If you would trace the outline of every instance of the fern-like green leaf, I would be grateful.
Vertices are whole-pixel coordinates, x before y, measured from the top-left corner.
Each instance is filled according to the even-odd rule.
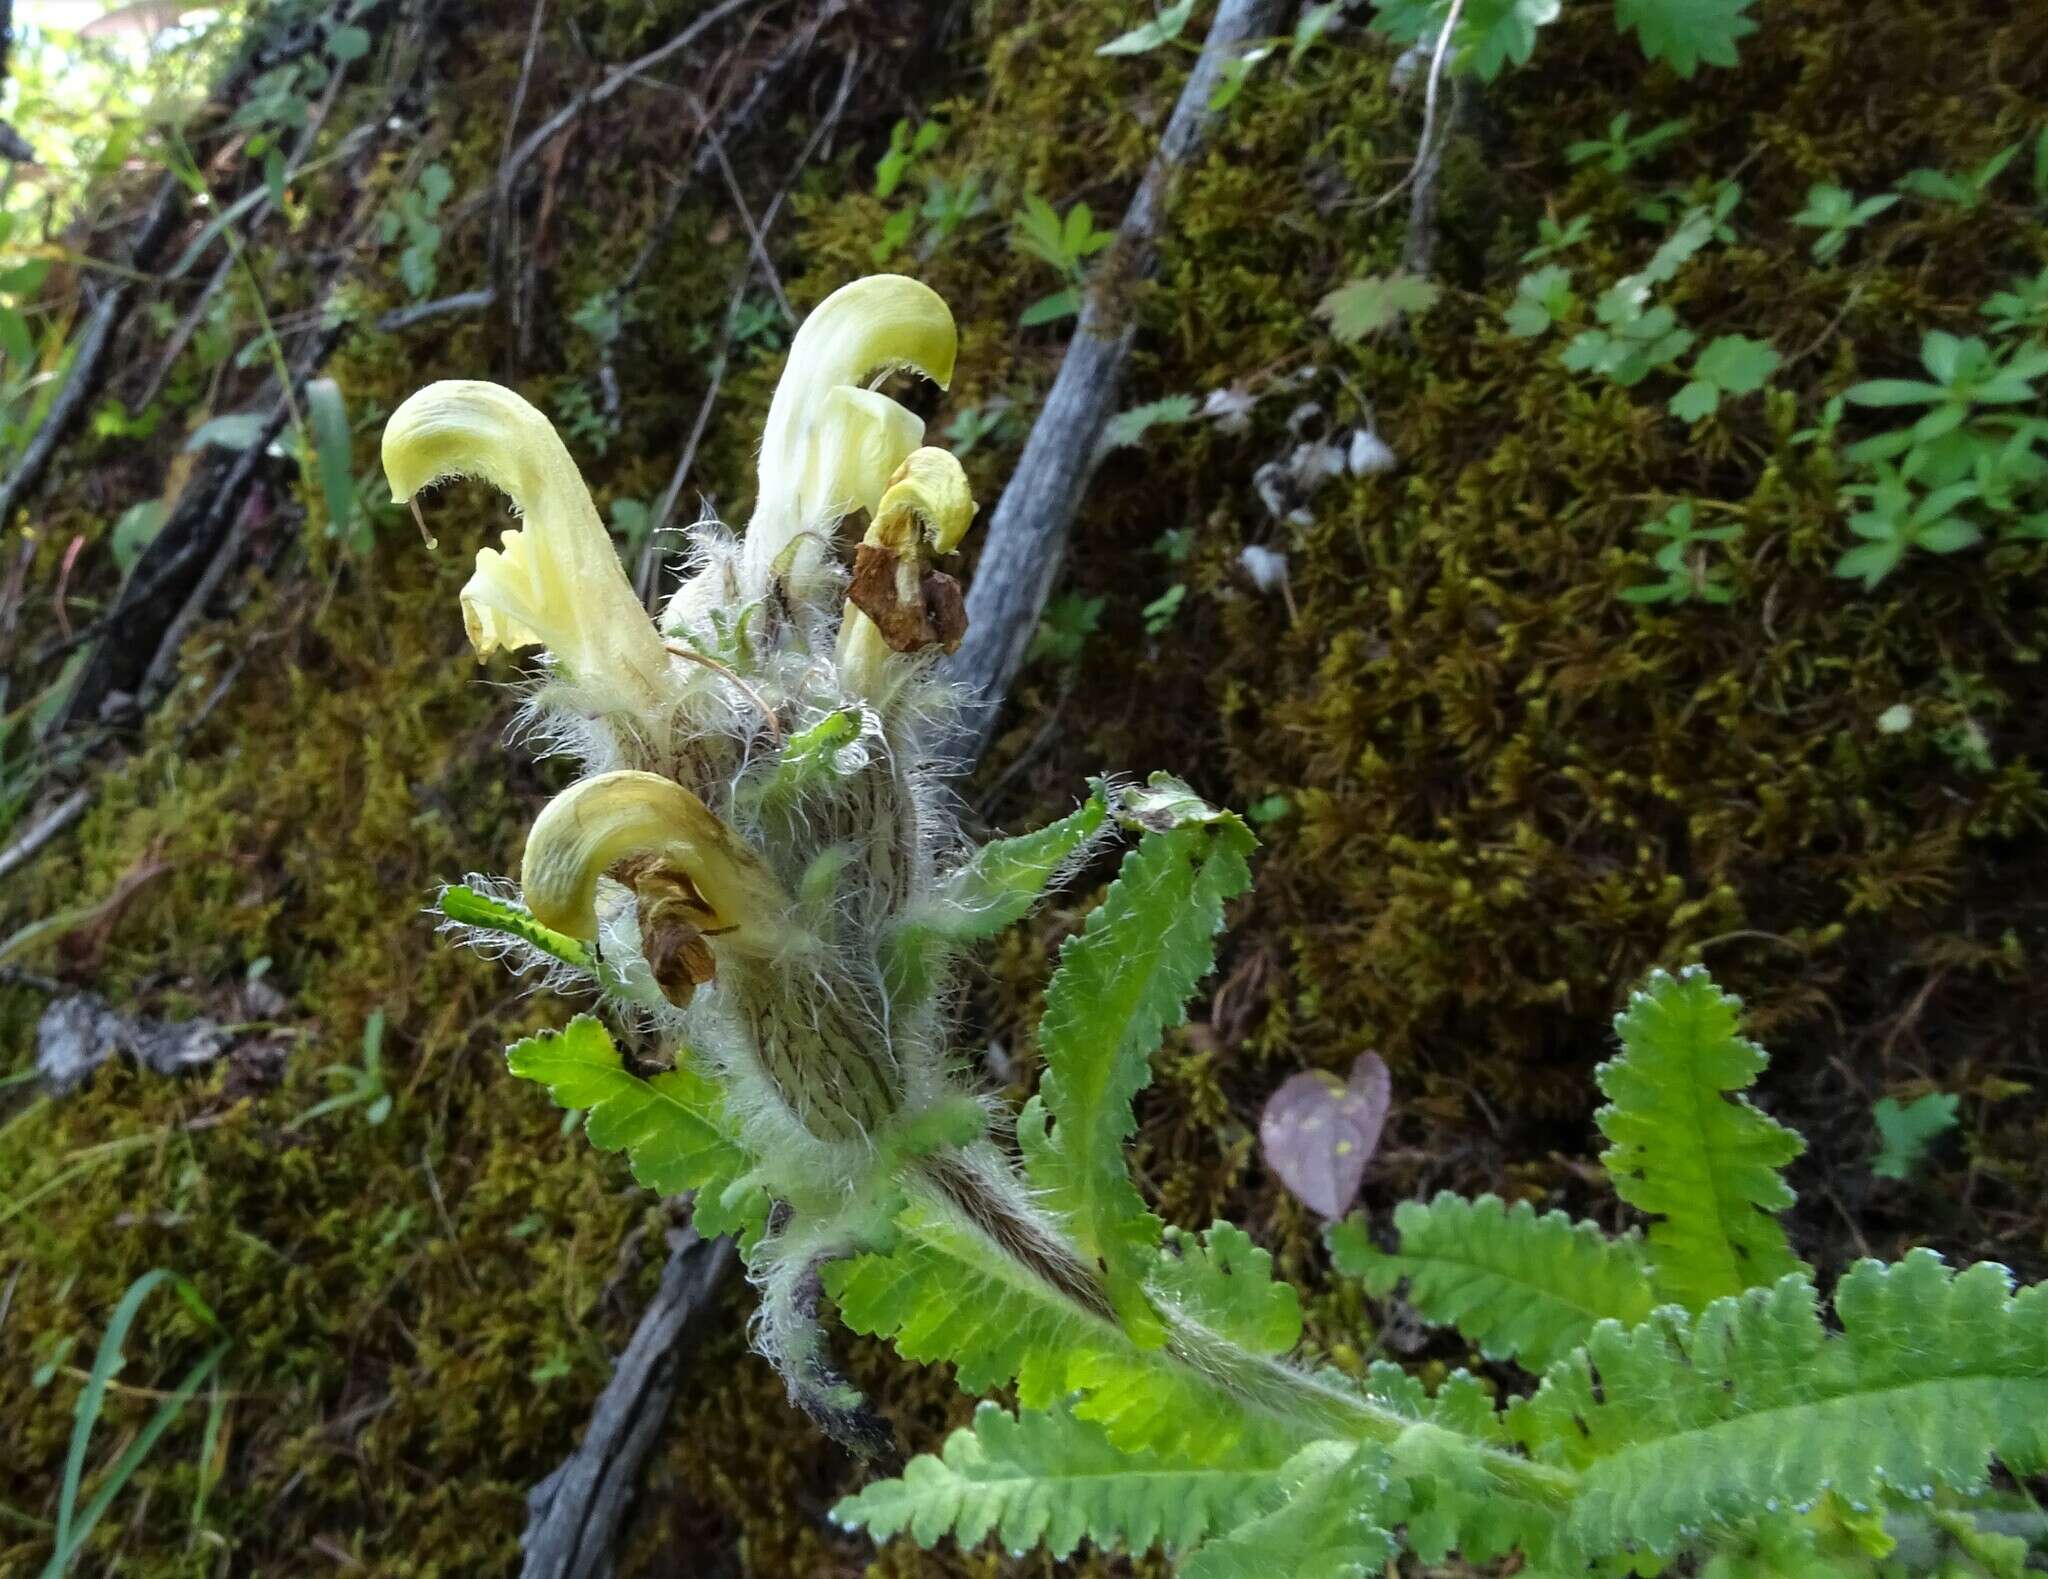
[[[1147,831],[1079,936],[1068,940],[1049,988],[1039,1034],[1046,1065],[1040,1091],[1019,1120],[1027,1167],[1049,1206],[1063,1214],[1085,1250],[1103,1261],[1113,1276],[1141,1277],[1162,1231],[1128,1176],[1123,1148],[1135,1129],[1132,1098],[1150,1079],[1150,1058],[1167,1027],[1184,1017],[1186,1001],[1213,963],[1213,938],[1223,923],[1223,905],[1250,883],[1246,858],[1256,841],[1238,817],[1208,808],[1176,781],[1158,774],[1145,789],[1122,792],[1119,814]]]
[[[1271,1579],[1283,1573],[1291,1579],[1366,1579],[1381,1572],[1394,1549],[1392,1538],[1373,1518],[1387,1483],[1383,1452],[1343,1441],[1322,1441],[1306,1446],[1283,1467],[1276,1479],[1289,1482],[1273,1507],[1203,1546],[1180,1569],[1181,1579]]]
[[[1110,1328],[1096,1329],[1086,1316],[1028,1277],[1008,1275],[1010,1265],[968,1230],[913,1202],[897,1218],[898,1241],[890,1251],[864,1254],[828,1264],[821,1274],[845,1324],[852,1330],[889,1339],[903,1358],[921,1364],[952,1362],[962,1390],[981,1395],[1014,1381],[1026,1408],[1045,1408],[1067,1393],[1067,1355],[1094,1345]]]
[[[1762,1049],[1738,1035],[1738,1001],[1720,992],[1702,969],[1694,966],[1677,978],[1657,971],[1616,1022],[1625,1052],[1595,1072],[1609,1103],[1595,1118],[1612,1145],[1601,1157],[1622,1199],[1660,1219],[1648,1231],[1651,1274],[1661,1297],[1698,1311],[1715,1299],[1767,1284],[1806,1267],[1792,1252],[1776,1215],[1795,1199],[1778,1170],[1805,1149],[1799,1136],[1761,1113],[1741,1095],[1768,1061]]]
[[[1428,1203],[1404,1202],[1395,1211],[1400,1251],[1391,1255],[1375,1248],[1362,1217],[1331,1225],[1325,1237],[1338,1270],[1362,1280],[1372,1294],[1384,1297],[1405,1277],[1409,1301],[1426,1320],[1452,1326],[1491,1359],[1513,1359],[1538,1372],[1585,1341],[1597,1321],[1610,1318],[1631,1327],[1645,1318],[1656,1301],[1644,1265],[1640,1239],[1611,1240],[1590,1223],[1575,1223],[1559,1211],[1538,1215],[1526,1201],[1509,1208],[1492,1194],[1469,1201],[1445,1191]]]
[[[1982,1263],[1955,1275],[1931,1251],[1915,1250],[1899,1263],[1858,1262],[1835,1289],[1839,1335],[1823,1325],[1813,1287],[1802,1274],[1715,1303],[1696,1317],[1668,1305],[1632,1331],[1602,1322],[1585,1348],[1553,1366],[1535,1395],[1510,1409],[1508,1424],[1534,1457],[1576,1470],[1580,1483],[1566,1529],[1567,1547],[1579,1556],[1599,1556],[1639,1545],[1659,1554],[1767,1511],[1804,1508],[1828,1489],[1852,1505],[1874,1503],[1887,1489],[1916,1497],[1980,1491],[1994,1457],[2020,1476],[2048,1467],[2048,1284],[2013,1292],[2006,1269]]]
[[[1417,1379],[1390,1362],[1378,1361],[1369,1368],[1369,1387],[1374,1401],[1391,1412],[1440,1430],[1404,1432],[1396,1441],[1388,1460],[1389,1480],[1380,1493],[1378,1515],[1383,1523],[1404,1525],[1407,1545],[1426,1565],[1439,1565],[1451,1550],[1461,1551],[1470,1562],[1487,1562],[1518,1549],[1526,1555],[1553,1549],[1559,1527],[1556,1505],[1536,1501],[1499,1477],[1500,1460],[1486,1455],[1513,1450],[1505,1422],[1488,1387],[1467,1371],[1453,1371],[1429,1397]],[[1473,1443],[1487,1450],[1483,1455],[1469,1451]]]
[[[1077,811],[1029,834],[991,841],[948,877],[935,894],[910,906],[884,949],[891,990],[899,999],[930,991],[943,957],[965,944],[994,935],[1021,919],[1104,827],[1109,809],[1105,793],[1099,785]]]
[[[1302,1321],[1298,1291],[1290,1284],[1273,1278],[1270,1254],[1234,1225],[1218,1220],[1203,1236],[1172,1228],[1166,1229],[1166,1246],[1146,1287],[1155,1297],[1174,1304],[1186,1318],[1243,1349],[1263,1355],[1284,1355],[1300,1340]]]
[[[1121,1451],[1162,1453],[1192,1464],[1215,1464],[1233,1452],[1257,1425],[1245,1411],[1158,1349],[1142,1349],[1107,1318],[1090,1314],[997,1255],[975,1231],[915,1201],[898,1214],[893,1248],[831,1263],[823,1269],[824,1282],[848,1328],[890,1340],[903,1358],[919,1364],[952,1363],[962,1390],[981,1395],[1013,1382],[1025,1409],[1043,1409],[1070,1398],[1076,1416],[1098,1423]],[[1261,1292],[1254,1271],[1259,1255],[1244,1241],[1242,1265],[1251,1296],[1240,1299],[1207,1286],[1237,1273],[1215,1271],[1214,1246],[1196,1249],[1197,1267],[1175,1289],[1212,1319],[1270,1343],[1282,1335],[1277,1295]]]
[[[748,1158],[739,1146],[717,1088],[688,1063],[645,1079],[628,1071],[603,1024],[590,1015],[580,1015],[561,1032],[546,1032],[525,1039],[506,1050],[511,1073],[543,1084],[561,1107],[586,1110],[585,1131],[592,1144],[603,1150],[625,1152],[637,1182],[662,1194],[696,1190],[693,1220],[700,1233],[757,1235],[767,1212],[764,1192],[747,1184]]]
[[[1115,1446],[1101,1428],[1060,1407],[1014,1415],[988,1402],[976,1410],[973,1426],[952,1432],[940,1456],[918,1455],[899,1478],[874,1483],[836,1505],[832,1518],[847,1528],[864,1528],[880,1541],[906,1529],[925,1548],[950,1534],[969,1549],[994,1533],[1012,1553],[1043,1545],[1055,1560],[1067,1558],[1084,1538],[1105,1551],[1143,1551],[1157,1545],[1184,1551],[1211,1533],[1250,1520],[1272,1496],[1283,1475],[1285,1453],[1247,1454],[1221,1466],[1187,1466],[1151,1453],[1129,1453]]]

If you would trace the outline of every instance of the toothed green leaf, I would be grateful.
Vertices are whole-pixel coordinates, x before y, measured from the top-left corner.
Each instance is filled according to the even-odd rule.
[[[910,906],[885,948],[892,995],[913,997],[930,990],[945,954],[968,943],[994,935],[1020,920],[1105,825],[1109,806],[1099,787],[1077,811],[1031,833],[990,841],[944,880],[935,894]]]
[[[628,1071],[603,1024],[590,1015],[580,1015],[561,1032],[546,1032],[524,1039],[506,1050],[512,1074],[544,1085],[559,1107],[586,1110],[585,1134],[601,1150],[625,1152],[636,1181],[664,1195],[695,1189],[694,1224],[702,1234],[740,1233],[747,1239],[758,1233],[767,1214],[765,1196],[741,1183],[749,1168],[718,1089],[689,1063],[644,1079]]]
[[[1680,76],[1690,80],[1701,63],[1730,68],[1738,63],[1737,41],[1757,31],[1758,24],[1746,15],[1753,0],[1616,0],[1616,23],[1623,31],[1635,30],[1646,58],[1668,62]]]
[[[1054,1560],[1066,1559],[1085,1538],[1104,1551],[1142,1552],[1159,1544],[1182,1551],[1213,1532],[1254,1517],[1284,1478],[1284,1453],[1249,1453],[1222,1466],[1186,1465],[1152,1453],[1127,1453],[1114,1446],[1101,1428],[1061,1407],[1015,1415],[986,1402],[977,1409],[972,1427],[952,1432],[940,1455],[919,1455],[908,1463],[901,1478],[878,1482],[836,1505],[832,1517],[843,1526],[865,1529],[879,1541],[906,1530],[926,1548],[950,1534],[969,1549],[993,1534],[1013,1553],[1043,1546]]]
[[[1836,1333],[1823,1324],[1813,1285],[1799,1273],[1714,1303],[1696,1317],[1668,1305],[1631,1332],[1603,1322],[1586,1347],[1551,1368],[1536,1395],[1510,1408],[1509,1427],[1535,1458],[1576,1470],[1580,1482],[1565,1532],[1569,1550],[1584,1558],[1640,1547],[1661,1555],[1771,1509],[1804,1508],[1828,1489],[1851,1505],[1874,1504],[1889,1490],[1920,1496],[1979,1493],[1993,1458],[2021,1477],[2048,1466],[2048,1285],[2013,1292],[2006,1269],[1984,1263],[1953,1274],[1931,1251],[1915,1250],[1896,1265],[1859,1261],[1835,1288]]]
[[[1141,1277],[1162,1230],[1129,1178],[1123,1152],[1136,1127],[1131,1099],[1150,1081],[1150,1058],[1167,1027],[1184,1019],[1186,1000],[1213,966],[1214,936],[1223,924],[1223,905],[1249,884],[1248,854],[1257,842],[1237,816],[1209,808],[1178,782],[1160,774],[1144,790],[1127,790],[1119,796],[1119,816],[1148,830],[1078,937],[1068,939],[1048,991],[1039,1035],[1046,1066],[1039,1093],[1019,1120],[1027,1167],[1047,1206],[1064,1216],[1085,1250],[1118,1274]]]
[[[1366,1579],[1381,1572],[1394,1550],[1392,1539],[1373,1517],[1384,1480],[1384,1453],[1338,1440],[1310,1444],[1291,1459],[1278,1478],[1293,1481],[1274,1507],[1199,1549],[1180,1569],[1181,1579],[1268,1579],[1282,1571],[1294,1579]]]
[[[825,1283],[849,1329],[889,1339],[903,1358],[919,1363],[950,1362],[962,1390],[981,1395],[1014,1382],[1023,1407],[1040,1410],[1069,1399],[1075,1415],[1098,1423],[1120,1450],[1165,1452],[1191,1464],[1215,1464],[1233,1452],[1258,1425],[1244,1410],[1156,1348],[1141,1349],[1106,1316],[1092,1316],[1036,1278],[990,1252],[978,1233],[931,1208],[914,1202],[897,1216],[894,1247],[831,1263],[822,1270]],[[1231,1318],[1274,1334],[1277,1324],[1259,1296],[1250,1301],[1251,1319]],[[1203,1269],[1189,1275],[1190,1284],[1218,1275],[1203,1251]],[[1203,1308],[1214,1312],[1221,1299],[1212,1293]],[[1244,1271],[1254,1270],[1247,1245]]]
[[[1336,1267],[1382,1297],[1406,1278],[1409,1301],[1426,1320],[1453,1327],[1491,1359],[1513,1359],[1539,1372],[1585,1341],[1598,1321],[1610,1318],[1630,1327],[1646,1318],[1655,1301],[1639,1239],[1609,1240],[1593,1224],[1573,1222],[1559,1211],[1538,1215],[1527,1201],[1510,1208],[1492,1194],[1469,1201],[1445,1191],[1428,1203],[1404,1202],[1395,1211],[1400,1250],[1390,1255],[1373,1246],[1363,1219],[1355,1217],[1331,1226],[1326,1236]]]
[[[1298,1291],[1290,1284],[1273,1278],[1271,1255],[1235,1226],[1220,1220],[1201,1236],[1175,1228],[1166,1229],[1166,1247],[1147,1286],[1157,1298],[1170,1302],[1199,1326],[1257,1354],[1278,1355],[1291,1350],[1300,1339],[1302,1322]]]
[[[1658,971],[1616,1022],[1625,1052],[1595,1072],[1609,1103],[1595,1117],[1612,1146],[1601,1157],[1622,1199],[1657,1218],[1648,1231],[1650,1270],[1660,1296],[1693,1309],[1806,1268],[1790,1249],[1778,1216],[1795,1198],[1778,1171],[1805,1149],[1800,1137],[1757,1110],[1741,1095],[1768,1061],[1762,1049],[1738,1035],[1738,1002],[1717,989],[1704,971],[1694,968],[1677,978]]]
[[[1026,1407],[1047,1407],[1067,1392],[1066,1356],[1099,1340],[1087,1319],[1037,1281],[1016,1272],[1005,1259],[991,1254],[975,1234],[914,1203],[898,1216],[899,1241],[887,1252],[867,1253],[828,1264],[821,1273],[846,1327],[890,1340],[903,1358],[919,1363],[951,1362],[962,1390],[980,1395],[1015,1381]]]

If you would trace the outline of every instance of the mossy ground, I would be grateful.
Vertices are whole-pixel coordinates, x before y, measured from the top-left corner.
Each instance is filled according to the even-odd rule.
[[[2044,839],[2041,545],[1915,560],[1872,595],[1827,574],[1845,540],[1831,463],[1790,436],[1852,380],[1908,372],[1923,329],[1970,333],[1983,298],[2048,261],[2048,233],[2015,184],[1974,213],[1902,204],[1823,269],[1789,219],[1818,179],[1869,193],[1921,164],[1963,169],[2039,125],[2048,95],[2048,14],[1954,1],[1764,3],[1740,68],[1681,82],[1615,36],[1604,6],[1576,6],[1465,112],[1444,173],[1435,311],[1363,347],[1334,345],[1312,314],[1324,290],[1399,257],[1403,205],[1369,210],[1412,157],[1419,108],[1388,85],[1392,53],[1354,31],[1254,77],[1181,192],[1160,278],[1143,293],[1130,403],[1238,383],[1263,396],[1246,431],[1174,427],[1108,459],[1078,527],[1066,584],[1107,601],[1080,663],[1034,665],[985,770],[981,816],[1018,826],[1064,808],[1089,773],[1170,767],[1232,805],[1286,795],[1210,999],[1163,1053],[1143,1113],[1140,1174],[1173,1220],[1240,1220],[1311,1294],[1313,1339],[1345,1362],[1371,1340],[1361,1299],[1329,1282],[1311,1219],[1272,1185],[1251,1139],[1263,1095],[1289,1073],[1380,1049],[1394,1069],[1397,1110],[1366,1206],[1449,1184],[1614,1214],[1593,1172],[1592,1066],[1610,1051],[1608,1015],[1648,965],[1704,958],[1776,1054],[1763,1099],[1811,1138],[1794,1237],[1824,1267],[1917,1242],[2048,1273],[2041,1062]],[[47,1519],[79,1383],[29,1375],[70,1334],[79,1368],[124,1287],[155,1264],[190,1273],[234,1339],[215,1455],[200,1465],[201,1409],[167,1435],[96,1538],[94,1559],[138,1575],[327,1571],[463,1575],[513,1571],[525,1489],[567,1452],[660,1264],[662,1211],[501,1069],[499,1047],[568,1010],[437,941],[422,910],[437,882],[510,867],[547,780],[499,741],[511,698],[466,655],[454,595],[496,504],[464,490],[435,501],[436,559],[399,522],[359,561],[305,525],[306,552],[190,645],[182,687],[70,841],[9,887],[8,926],[167,862],[114,926],[89,983],[148,1012],[228,1014],[254,960],[285,997],[281,1078],[238,1061],[181,1082],[108,1067],[80,1094],[0,1115],[0,1185],[26,1207],[7,1218],[0,1504]],[[1007,216],[1025,191],[1116,215],[1178,90],[1179,56],[1094,57],[1130,14],[1111,0],[981,0],[930,59],[895,58],[800,187],[776,248],[799,307],[874,265],[875,236],[927,177],[979,176],[995,205],[934,250],[888,257],[945,293],[962,325],[961,377],[940,415],[1008,399],[1018,420],[967,457],[982,497],[995,495],[1066,334],[1014,325],[1057,281],[1007,245]],[[822,1516],[864,1473],[813,1433],[742,1344],[743,1290],[699,1353],[638,1509],[624,1573],[1045,1572],[985,1554],[869,1552]],[[1700,190],[1739,170],[1738,240],[1705,253],[1671,300],[1696,329],[1770,339],[1788,358],[1773,399],[1738,399],[1693,431],[1663,413],[1661,380],[1629,392],[1572,374],[1498,322],[1541,214],[1593,220],[1571,263],[1594,290],[1642,263],[1662,232],[1632,208],[1666,187]],[[601,502],[658,493],[696,410],[745,236],[708,182],[635,300],[620,431],[585,465]],[[567,317],[624,273],[682,155],[678,119],[623,100],[561,166],[528,389],[545,403],[593,378],[597,353]],[[481,8],[439,60],[428,139],[467,194],[494,168],[529,11]],[[1676,498],[1717,500],[1746,530],[1730,551],[1734,604],[1642,612],[1615,597],[1648,569],[1636,528]],[[1318,491],[1306,527],[1271,522],[1250,483],[1307,399],[1347,427],[1370,410],[1402,466]],[[997,946],[967,1029],[1027,1088],[1037,993],[1084,894]],[[436,377],[498,371],[494,325],[354,338],[333,371],[363,414]],[[768,337],[737,347],[692,484],[737,516],[778,358]],[[1932,1086],[1964,1094],[1962,1134],[1910,1185],[1871,1180],[1869,1104]],[[946,1380],[854,1345],[851,1364],[913,1447],[932,1447],[970,1405]],[[396,1105],[380,1127],[353,1109],[294,1128],[380,1008]],[[1693,128],[1626,177],[1567,165],[1563,148],[1620,109]],[[196,1322],[160,1294],[129,1341],[128,1386],[167,1387],[203,1345]],[[665,38],[687,7],[580,5],[554,20],[611,61]],[[897,113],[943,117],[950,135],[888,202],[872,196],[869,169]],[[736,150],[748,189],[774,190],[810,124],[797,113]],[[52,487],[50,521],[98,533],[126,501],[78,476]],[[1255,590],[1235,567],[1250,542],[1287,553],[1295,611]],[[92,1462],[107,1463],[154,1403],[121,1391],[102,1420]],[[0,987],[10,1068],[25,1062],[40,994]],[[482,282],[478,228],[452,226],[440,289]],[[35,1571],[46,1537],[0,1522],[0,1572]],[[1938,732],[1970,720],[1988,737],[1990,766],[1959,761]],[[1176,579],[1191,591],[1157,635],[1140,610]],[[366,300],[397,300],[389,254],[363,260]],[[154,462],[106,449],[93,460],[150,489]],[[558,103],[580,77],[546,64],[531,103]],[[1887,736],[1875,720],[1904,701],[1923,726]],[[1155,551],[1166,529],[1192,531],[1185,564]]]

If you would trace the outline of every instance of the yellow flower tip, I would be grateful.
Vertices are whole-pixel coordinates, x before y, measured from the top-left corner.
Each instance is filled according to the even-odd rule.
[[[935,554],[954,552],[971,525],[978,508],[960,462],[952,453],[928,446],[914,450],[896,470],[873,513],[873,521],[866,535],[867,542],[904,549],[910,546],[911,535],[921,528],[925,545]]]
[[[856,558],[837,646],[837,659],[844,682],[863,695],[878,695],[886,685],[890,653],[917,653],[934,646],[953,652],[965,630],[965,612],[956,582],[929,569],[930,556],[952,552],[963,539],[978,509],[958,459],[946,451],[928,447],[914,450],[897,469],[878,502]]]
[[[449,478],[476,476],[518,501],[543,490],[552,460],[574,466],[549,420],[518,394],[493,383],[471,380],[450,380],[433,383],[407,398],[387,422],[382,441],[382,461],[391,493],[397,502],[407,502],[424,489]]]
[[[526,904],[541,924],[587,941],[597,937],[595,901],[599,878],[621,862],[643,857],[672,889],[679,879],[695,897],[694,924],[707,936],[731,935],[743,944],[764,944],[785,903],[778,883],[757,854],[695,795],[667,778],[640,771],[616,771],[584,779],[553,799],[536,820],[527,840],[520,879]]]
[[[479,660],[498,649],[516,650],[544,644],[573,679],[614,706],[658,706],[658,680],[667,671],[667,657],[622,568],[573,458],[548,419],[520,395],[488,381],[452,380],[432,384],[406,399],[386,424],[381,457],[394,500],[407,501],[434,484],[455,477],[479,477],[508,496],[526,524],[503,534],[499,548],[483,547],[460,598],[465,624]]]

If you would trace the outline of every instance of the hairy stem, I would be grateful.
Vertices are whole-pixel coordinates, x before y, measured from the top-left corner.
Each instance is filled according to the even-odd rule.
[[[1566,1508],[1577,1491],[1577,1477],[1437,1424],[1418,1421],[1361,1393],[1241,1347],[1198,1325],[1172,1318],[1163,1357],[1196,1386],[1227,1401],[1235,1409],[1276,1421],[1298,1445],[1337,1437],[1387,1446],[1399,1460],[1425,1461],[1450,1451],[1471,1459],[1508,1495],[1554,1512]],[[916,1180],[921,1198],[944,1219],[946,1228],[971,1234],[979,1249],[974,1268],[1039,1302],[1058,1305],[1071,1320],[1092,1330],[1107,1344],[1128,1350],[1135,1360],[1144,1354],[1117,1322],[1091,1273],[1077,1289],[1073,1273],[1089,1265],[1078,1250],[1055,1239],[1053,1255],[1045,1254],[1050,1225],[1040,1220],[1007,1232],[1003,1224],[1015,1214],[1006,1202],[993,1201],[970,1169],[943,1170],[925,1166]],[[952,1239],[929,1234],[921,1242],[944,1257],[955,1256],[958,1246]]]

